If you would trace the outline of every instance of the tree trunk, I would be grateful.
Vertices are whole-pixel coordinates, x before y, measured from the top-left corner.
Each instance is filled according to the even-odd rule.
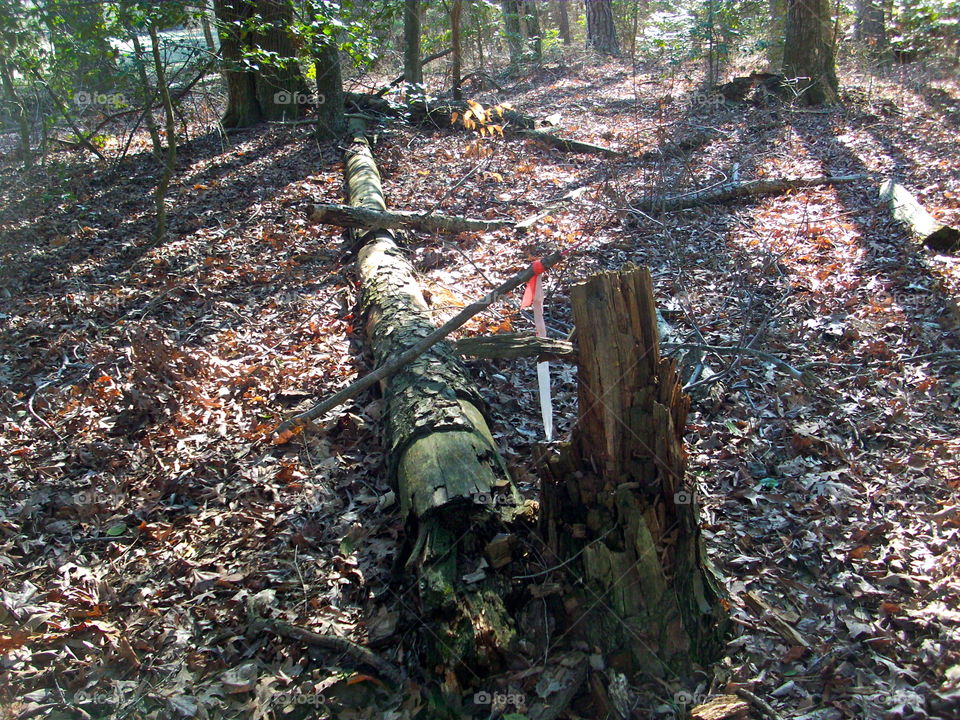
[[[869,54],[874,61],[881,63],[889,62],[889,44],[887,40],[884,6],[877,0],[857,0],[854,28],[854,39],[868,48]]]
[[[13,81],[12,73],[6,59],[0,57],[0,78],[8,105],[15,117],[18,125],[20,146],[18,151],[19,159],[23,162],[25,169],[33,166],[33,158],[30,145],[30,127],[25,108],[16,91]]]
[[[539,64],[542,60],[542,38],[540,20],[536,4],[536,0],[527,0],[520,2],[519,9],[523,12],[526,28],[525,36],[527,49],[532,52],[534,61]]]
[[[344,114],[344,98],[339,51],[335,42],[320,46],[315,55],[315,65],[317,100],[317,136],[321,139],[327,139],[339,136],[346,130],[346,120]]]
[[[215,0],[215,4],[227,90],[227,107],[221,122],[227,128],[249,127],[262,120],[291,120],[302,116],[307,98],[307,87],[297,60],[297,52],[290,30],[292,19],[292,8],[286,0]],[[258,70],[251,69],[244,61],[245,52],[255,48],[271,54],[271,61],[259,63]],[[258,28],[253,33],[244,26],[254,19]]]
[[[604,54],[615,55],[619,54],[619,47],[617,39],[611,0],[587,0],[586,5],[587,27],[587,45]]]
[[[786,0],[768,0],[768,19],[766,40],[767,44],[766,51],[769,69],[773,71],[778,71],[783,67],[784,47],[784,39],[787,11]]]
[[[421,28],[419,0],[404,0],[404,81],[411,84],[421,84],[423,80],[420,54]]]
[[[571,44],[571,38],[569,16],[567,4],[569,0],[556,0],[559,14],[559,34],[565,46]]]
[[[307,86],[299,66],[296,49],[290,29],[293,19],[292,8],[288,0],[257,0],[256,7],[263,30],[254,35],[254,42],[263,50],[270,54],[273,61],[261,64],[255,76],[257,99],[264,118],[268,120],[291,120],[302,116],[307,100]]]
[[[571,576],[584,579],[584,590],[572,584],[564,591],[570,633],[599,650],[613,668],[630,676],[637,672],[663,677],[666,668],[683,675],[695,664],[712,661],[722,648],[723,619],[718,590],[700,538],[698,512],[693,492],[684,485],[686,453],[682,437],[690,398],[682,394],[674,363],[660,357],[655,305],[649,270],[628,267],[619,272],[604,273],[574,287],[571,295],[579,345],[579,411],[570,442],[542,459],[541,530],[553,557],[546,556],[547,563],[570,568]]]
[[[165,205],[166,193],[175,169],[176,159],[176,135],[174,111],[173,104],[166,78],[166,68],[160,52],[159,37],[156,25],[150,24],[149,31],[154,67],[157,78],[158,89],[163,104],[167,147],[162,174],[155,191],[155,201],[157,213],[154,237],[154,244],[159,244],[163,239],[166,228],[166,210]]]
[[[832,104],[838,100],[838,85],[834,52],[833,27],[829,0],[788,0],[788,11],[785,35],[783,69],[787,78],[798,78],[796,90],[802,103],[813,105]]]
[[[462,70],[461,24],[462,8],[462,0],[452,0],[450,7],[451,41],[452,57],[452,87],[454,100],[458,101],[462,100],[461,80]]]
[[[221,119],[222,125],[227,128],[249,127],[260,121],[263,116],[257,97],[254,71],[243,63],[243,55],[248,35],[242,27],[252,14],[252,7],[244,0],[215,0],[214,4],[220,38],[221,54],[227,93],[227,106]]]
[[[482,413],[483,402],[448,343],[440,342],[401,369],[384,384],[387,451],[389,473],[396,481],[402,514],[409,519],[417,537],[409,562],[418,578],[419,602],[418,613],[432,631],[422,635],[428,656],[423,666],[447,676],[445,685],[466,668],[488,670],[498,665],[499,654],[514,643],[515,632],[503,603],[507,580],[489,572],[468,588],[462,576],[474,571],[488,544],[519,505],[519,495],[510,480]],[[367,232],[356,263],[361,286],[361,306],[376,365],[384,364],[434,330],[412,268],[388,231]],[[346,166],[350,203],[373,210],[386,210],[379,174],[366,141],[358,136],[348,151]]]
[[[143,116],[152,142],[154,156],[160,161],[163,156],[163,148],[158,129],[153,113],[153,106],[155,98],[159,92],[159,87],[156,92],[151,86],[146,70],[143,50],[136,31],[132,26],[127,26],[127,32],[133,48],[133,62],[143,90],[145,111]]]
[[[519,0],[501,0],[501,4],[504,22],[504,31],[509,51],[511,68],[518,68],[522,61],[523,47],[523,37],[520,23]]]
[[[758,180],[729,182],[680,195],[637,198],[631,201],[631,208],[646,211],[669,211],[722,202],[743,197],[781,193],[788,190],[825,185],[840,184],[860,181],[867,178],[863,175],[820,177],[815,178]]]

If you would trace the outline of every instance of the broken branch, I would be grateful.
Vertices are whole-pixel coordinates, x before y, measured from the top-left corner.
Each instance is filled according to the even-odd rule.
[[[448,335],[461,327],[471,318],[516,288],[530,280],[534,274],[532,267],[528,267],[503,283],[487,295],[466,307],[436,330],[408,349],[377,369],[304,412],[297,415],[280,424],[273,434],[279,437],[296,428],[301,428],[324,413],[355,397],[368,388],[392,375]],[[561,252],[554,252],[540,260],[545,270],[558,263],[562,258]]]
[[[782,193],[790,190],[825,185],[830,185],[855,182],[866,179],[865,175],[830,177],[826,176],[807,179],[793,179],[757,180],[742,182],[730,182],[676,196],[658,196],[635,199],[631,205],[633,210],[658,211],[667,211],[690,208],[702,205],[722,202],[742,197]]]

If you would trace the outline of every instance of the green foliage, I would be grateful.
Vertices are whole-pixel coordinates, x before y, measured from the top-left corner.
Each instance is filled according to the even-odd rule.
[[[960,40],[960,8],[955,0],[896,0],[893,4],[892,21],[891,25],[894,32],[891,38],[891,43],[896,50],[919,53],[931,51],[942,46],[942,39],[951,38],[955,41]]]

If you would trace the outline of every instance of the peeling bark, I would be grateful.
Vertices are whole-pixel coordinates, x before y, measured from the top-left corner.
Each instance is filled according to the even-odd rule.
[[[483,402],[449,344],[441,341],[399,370],[384,383],[386,448],[390,473],[396,480],[401,509],[418,535],[407,565],[417,568],[419,615],[430,623],[431,631],[422,638],[428,648],[425,666],[439,673],[497,667],[500,654],[514,643],[515,630],[503,604],[506,580],[496,575],[483,576],[468,585],[462,577],[476,571],[476,560],[520,502],[482,413]],[[361,284],[361,306],[376,364],[380,366],[417,343],[435,330],[412,268],[388,230],[367,233],[356,264]],[[367,142],[358,136],[348,151],[346,164],[349,196],[352,205],[382,212],[386,209],[379,175]]]

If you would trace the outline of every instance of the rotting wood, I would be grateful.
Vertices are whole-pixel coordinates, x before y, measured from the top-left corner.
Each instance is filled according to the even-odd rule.
[[[864,175],[832,176],[812,178],[760,180],[727,182],[688,193],[672,196],[659,196],[636,198],[630,203],[631,209],[643,211],[668,211],[691,208],[703,205],[719,203],[739,198],[770,194],[776,194],[802,188],[851,183],[864,180],[868,177]]]
[[[361,289],[360,307],[376,365],[382,368],[414,351],[383,383],[385,439],[389,476],[395,481],[401,511],[415,540],[407,562],[416,581],[417,616],[432,630],[420,636],[422,666],[442,678],[445,691],[457,696],[457,673],[493,672],[501,667],[503,654],[514,647],[517,632],[503,602],[509,582],[505,575],[476,568],[489,542],[506,528],[522,501],[509,476],[484,417],[484,403],[450,345],[437,337],[428,348],[419,349],[423,341],[437,333],[411,266],[389,230],[378,230],[361,235],[356,267]],[[346,153],[347,192],[351,204],[379,211],[387,209],[379,174],[367,140],[358,132]]]
[[[524,357],[536,357],[544,359],[555,359],[570,358],[574,352],[573,344],[562,340],[509,333],[461,338],[453,342],[453,348],[459,354],[472,357],[491,359],[514,359]]]
[[[407,229],[450,233],[491,231],[514,225],[512,220],[489,220],[470,218],[433,213],[406,211],[384,211],[339,204],[316,204],[311,207],[307,217],[313,222],[319,222],[352,228],[375,229]]]
[[[950,253],[960,250],[960,230],[939,222],[926,210],[904,186],[888,179],[880,186],[879,199],[887,203],[894,218],[907,228],[911,235],[921,240],[925,246],[937,251]]]
[[[579,414],[570,441],[543,449],[539,461],[542,481],[541,534],[555,557],[546,558],[577,580],[564,589],[571,635],[601,650],[613,668],[630,676],[637,671],[661,677],[667,668],[683,674],[696,662],[709,662],[721,650],[725,622],[719,587],[701,543],[696,500],[684,483],[686,452],[682,438],[690,400],[680,389],[675,363],[660,356],[656,311],[649,270],[628,267],[621,271],[600,274],[571,289],[578,343]]]
[[[627,153],[607,147],[562,137],[539,129],[523,129],[515,133],[523,137],[527,137],[546,144],[552,147],[569,152],[593,154],[614,158],[620,158],[625,157]]]

